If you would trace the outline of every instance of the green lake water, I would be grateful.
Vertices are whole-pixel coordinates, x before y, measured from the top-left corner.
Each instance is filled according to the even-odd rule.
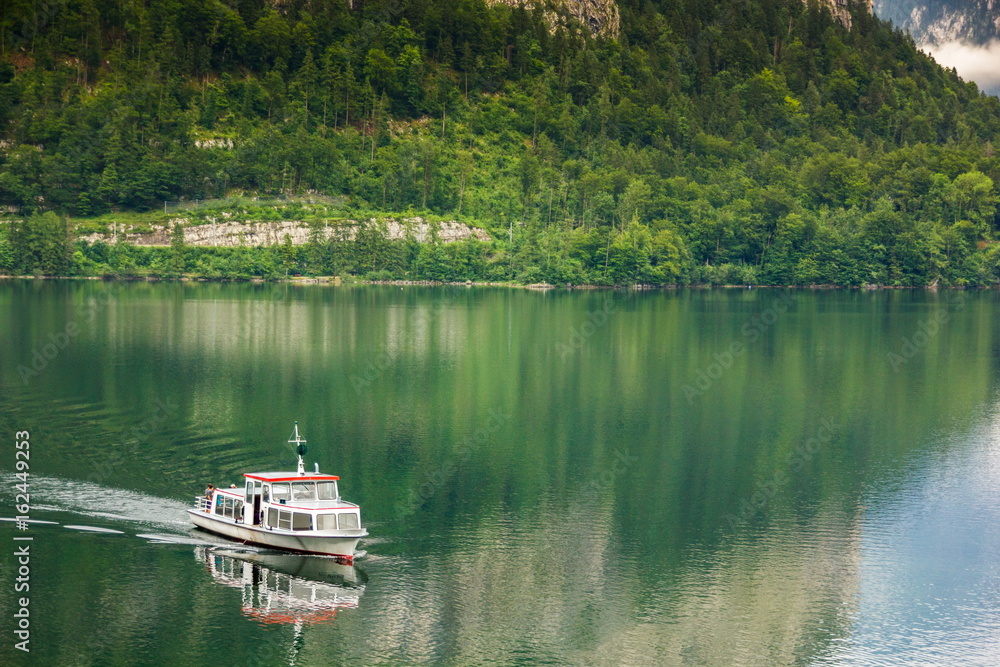
[[[673,665],[993,664],[1000,652],[1000,426],[998,296],[996,292],[707,290],[657,291],[533,291],[499,288],[0,281],[0,517],[15,517],[15,433],[29,431],[31,520],[28,531],[0,521],[0,664],[74,665],[583,664]],[[370,536],[355,567],[242,547],[189,528],[184,510],[207,483],[240,485],[242,472],[294,468],[289,438],[295,420],[310,444],[306,464],[340,476],[343,497],[360,504]],[[16,547],[30,543],[30,654],[16,650]]]

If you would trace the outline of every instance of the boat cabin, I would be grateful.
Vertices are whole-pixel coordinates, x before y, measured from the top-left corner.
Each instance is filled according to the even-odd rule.
[[[333,533],[343,531],[357,531],[361,529],[359,505],[341,500],[338,489],[338,476],[322,474],[301,474],[293,472],[245,473],[246,483],[244,493],[233,489],[218,489],[210,513],[241,523],[270,530]]]

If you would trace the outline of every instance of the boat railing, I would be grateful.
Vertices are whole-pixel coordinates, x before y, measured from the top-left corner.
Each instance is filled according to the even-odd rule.
[[[194,507],[200,511],[209,512],[211,508],[211,499],[201,495],[195,497]]]

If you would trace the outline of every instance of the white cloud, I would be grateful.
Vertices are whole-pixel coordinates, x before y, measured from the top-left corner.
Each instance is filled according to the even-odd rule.
[[[993,40],[985,45],[975,45],[960,41],[953,41],[940,44],[923,44],[920,48],[926,51],[940,64],[949,68],[953,67],[963,79],[975,81],[982,90],[992,94],[1000,94],[1000,40]]]

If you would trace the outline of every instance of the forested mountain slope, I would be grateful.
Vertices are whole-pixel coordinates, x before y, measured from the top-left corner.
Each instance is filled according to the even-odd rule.
[[[421,264],[412,245],[358,259],[352,246],[322,246],[284,260],[307,272],[351,271],[405,277],[606,283],[995,284],[1000,271],[996,230],[1000,104],[921,54],[908,36],[853,4],[850,30],[833,19],[827,4],[797,0],[626,0],[618,3],[618,38],[595,36],[557,4],[526,8],[474,0],[282,0],[5,0],[0,63],[0,200],[24,212],[48,210],[78,217],[161,207],[164,199],[219,197],[231,192],[343,194],[350,211],[421,211],[484,225],[496,240],[442,253]],[[21,257],[30,222],[0,250],[0,270],[32,270]],[[62,271],[88,271],[95,261],[115,269],[113,253],[85,246]],[[150,255],[132,256],[133,266],[154,266]]]

